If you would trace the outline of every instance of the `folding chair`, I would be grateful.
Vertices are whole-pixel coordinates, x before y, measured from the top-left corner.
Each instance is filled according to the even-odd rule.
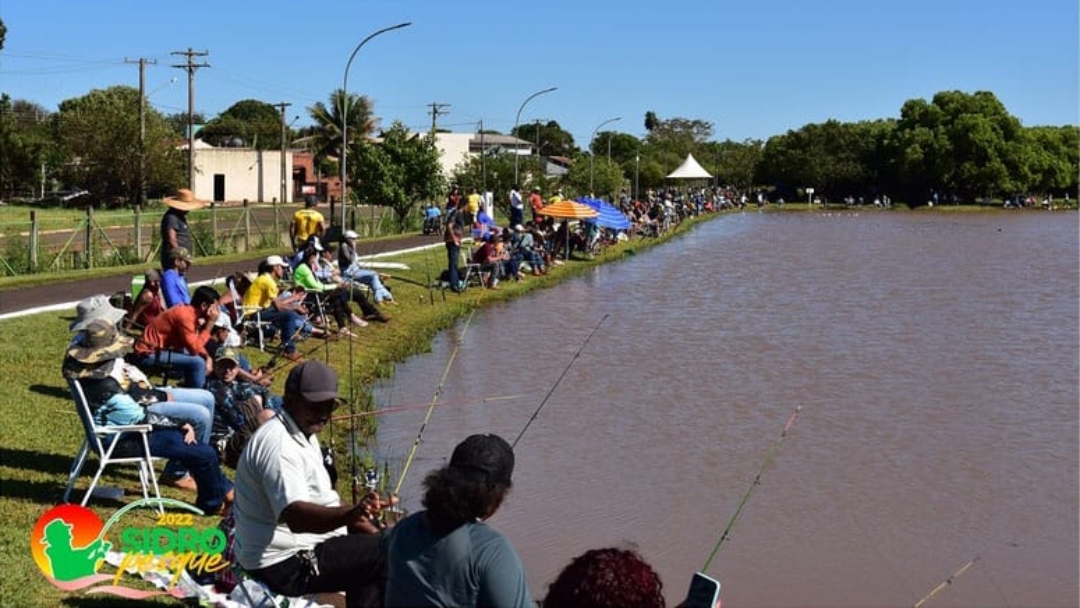
[[[85,438],[71,469],[63,500],[67,502],[77,479],[92,452],[98,456],[98,468],[80,504],[85,507],[106,467],[112,464],[133,464],[138,465],[143,498],[150,499],[148,487],[152,486],[155,498],[161,498],[153,461],[161,459],[151,455],[147,435],[153,430],[150,424],[98,426],[95,422],[81,385],[77,379],[69,378],[68,382],[85,434]],[[158,511],[165,512],[159,502]]]
[[[465,271],[463,281],[467,289],[471,282],[475,282],[476,285],[482,287],[484,283],[481,268],[481,264],[473,262],[473,252],[471,246],[466,246],[461,249],[462,260]]]

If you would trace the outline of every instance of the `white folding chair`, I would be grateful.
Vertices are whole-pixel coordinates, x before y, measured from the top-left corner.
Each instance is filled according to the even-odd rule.
[[[99,426],[95,422],[81,384],[77,379],[69,378],[68,382],[85,434],[85,438],[69,474],[69,479],[62,501],[67,502],[77,479],[92,452],[98,456],[98,468],[80,504],[85,507],[106,467],[112,464],[133,464],[138,465],[143,498],[148,499],[151,485],[155,498],[161,498],[153,461],[161,459],[151,455],[147,437],[153,428],[148,424]],[[118,455],[113,454],[123,442],[124,446]],[[132,456],[130,448],[135,448],[136,454]],[[159,503],[158,510],[164,512],[163,506]]]

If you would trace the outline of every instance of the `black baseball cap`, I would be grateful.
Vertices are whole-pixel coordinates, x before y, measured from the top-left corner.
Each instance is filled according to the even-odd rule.
[[[290,396],[299,397],[310,403],[319,403],[340,398],[337,391],[338,387],[338,377],[335,371],[327,365],[317,360],[310,360],[302,363],[291,370],[286,380],[284,392]]]
[[[512,447],[502,438],[493,434],[476,434],[469,437],[455,447],[448,467],[468,478],[499,484],[510,485],[514,466],[514,458]]]

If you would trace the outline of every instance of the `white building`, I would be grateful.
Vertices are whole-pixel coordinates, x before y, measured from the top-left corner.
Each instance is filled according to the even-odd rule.
[[[280,150],[257,150],[249,148],[213,147],[196,139],[195,152],[195,181],[193,188],[196,198],[217,202],[269,202],[276,201],[287,203],[293,202],[293,153],[287,149],[284,156],[284,171],[282,171],[282,154]],[[280,201],[283,177],[285,194],[284,200]]]

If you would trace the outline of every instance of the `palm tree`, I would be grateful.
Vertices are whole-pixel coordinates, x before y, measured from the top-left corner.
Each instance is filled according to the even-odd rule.
[[[371,101],[368,97],[354,94],[347,94],[341,89],[337,89],[330,95],[328,108],[323,102],[318,102],[307,110],[316,124],[314,128],[313,145],[317,162],[328,157],[340,158],[342,134],[343,114],[348,118],[348,136],[351,147],[357,141],[371,136],[377,127],[378,119],[374,117]],[[347,104],[347,112],[343,111]]]

